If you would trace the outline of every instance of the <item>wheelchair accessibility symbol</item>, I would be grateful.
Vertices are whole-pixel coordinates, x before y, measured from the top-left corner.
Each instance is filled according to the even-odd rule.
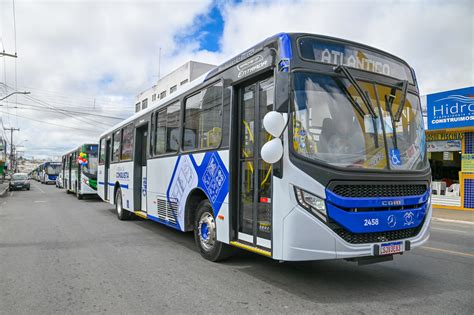
[[[400,151],[397,149],[390,149],[389,153],[390,157],[391,164],[397,166],[402,164],[401,159]]]

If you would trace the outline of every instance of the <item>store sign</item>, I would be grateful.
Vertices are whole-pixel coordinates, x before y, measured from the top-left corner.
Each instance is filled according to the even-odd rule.
[[[445,133],[440,133],[430,134],[426,134],[426,141],[437,141],[456,140],[462,140],[463,138],[463,133],[461,132],[453,132],[449,133],[447,132]]]
[[[461,166],[461,171],[464,172],[470,172],[474,173],[474,154],[462,154],[461,161],[462,161]]]
[[[461,140],[449,140],[447,141],[433,141],[427,142],[427,148],[428,152],[446,152],[457,151],[461,151],[462,147],[462,145]]]
[[[474,126],[474,87],[469,87],[461,89],[449,91],[427,95],[427,110],[428,130],[443,129],[456,128]]]

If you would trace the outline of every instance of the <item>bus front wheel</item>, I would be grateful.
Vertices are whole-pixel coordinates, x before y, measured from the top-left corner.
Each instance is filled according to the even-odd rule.
[[[216,237],[216,225],[212,207],[208,200],[203,200],[198,206],[194,226],[194,233],[196,245],[204,258],[211,261],[216,262],[224,260],[230,257],[234,250],[228,245],[218,241]]]

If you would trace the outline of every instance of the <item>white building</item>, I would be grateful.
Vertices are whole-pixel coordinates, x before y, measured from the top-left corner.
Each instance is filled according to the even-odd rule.
[[[135,111],[137,112],[150,106],[159,100],[173,93],[181,86],[192,81],[216,66],[214,65],[192,61],[189,61],[165,76],[159,79],[155,85],[137,95],[135,105]]]

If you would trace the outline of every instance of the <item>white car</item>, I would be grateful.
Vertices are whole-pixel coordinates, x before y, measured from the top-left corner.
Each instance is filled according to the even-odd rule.
[[[63,188],[63,178],[62,173],[59,173],[59,174],[56,178],[55,184],[57,188]]]

